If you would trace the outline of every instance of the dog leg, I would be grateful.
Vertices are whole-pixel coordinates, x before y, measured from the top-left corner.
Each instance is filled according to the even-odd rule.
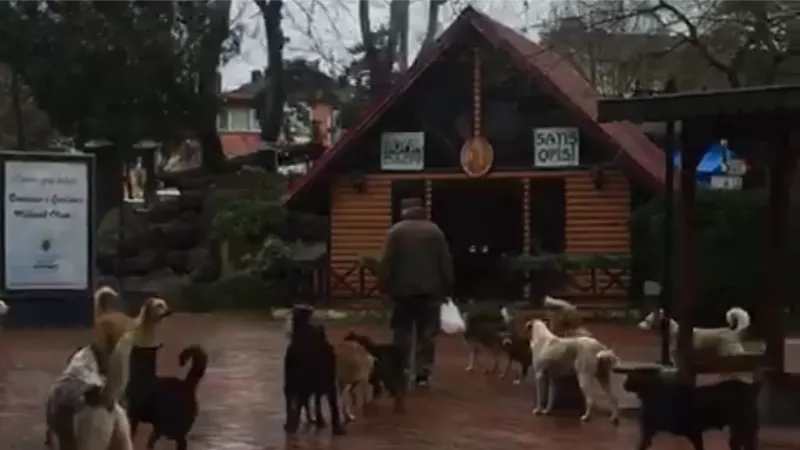
[[[505,367],[505,368],[500,375],[500,379],[505,379],[507,376],[511,368],[512,364],[512,358],[509,356],[507,363]]]
[[[470,346],[469,357],[468,364],[465,370],[468,372],[472,372],[474,370],[475,366],[478,362],[478,349],[477,345],[469,344]]]
[[[342,435],[346,434],[345,430],[342,424],[340,413],[340,408],[338,394],[336,386],[332,385],[328,390],[326,394],[331,419],[332,433],[335,435]]]
[[[341,402],[342,415],[346,423],[350,421],[355,420],[355,416],[353,414],[351,409],[352,397],[352,384],[348,384],[341,389],[339,397]]]
[[[591,379],[585,375],[579,374],[578,377],[578,381],[579,387],[582,392],[584,398],[585,408],[584,414],[579,418],[583,422],[588,422],[591,418],[595,402],[594,396],[592,390],[592,386]]]
[[[302,405],[307,403],[302,401],[297,395],[285,393],[286,417],[286,421],[284,425],[284,429],[287,434],[292,434],[296,433],[299,426]]]
[[[642,420],[640,435],[639,443],[637,449],[638,450],[647,450],[652,446],[653,436],[654,438],[654,433],[645,430]]]
[[[555,401],[556,396],[557,384],[554,380],[554,378],[548,374],[545,377],[545,381],[547,388],[547,403],[544,410],[541,412],[545,415],[548,415],[552,413],[553,408]]]
[[[610,385],[610,381],[609,374],[607,374],[598,377],[599,384],[600,384],[608,399],[611,411],[610,421],[615,426],[619,425],[619,402]]]
[[[527,378],[528,373],[530,366],[531,365],[523,363],[521,367],[521,373],[518,377],[513,383],[515,384],[519,384]]]
[[[321,395],[319,393],[315,393],[314,396],[315,420],[314,422],[317,428],[320,429],[325,428],[326,424],[324,417],[322,413],[321,399]]]
[[[542,414],[543,410],[543,405],[545,389],[545,373],[537,371],[535,375],[536,395],[536,404],[533,413],[537,415]]]
[[[187,440],[185,436],[181,436],[175,440],[176,444],[176,450],[187,450]]]
[[[148,438],[147,445],[147,449],[150,450],[154,449],[156,442],[161,438],[161,434],[158,429],[153,429],[150,434]],[[180,450],[180,440],[176,440],[176,447]],[[184,450],[185,448],[185,437],[184,440]]]

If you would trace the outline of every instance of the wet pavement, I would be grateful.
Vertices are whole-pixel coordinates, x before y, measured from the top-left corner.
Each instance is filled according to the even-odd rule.
[[[282,432],[283,415],[281,362],[286,341],[279,324],[268,320],[206,315],[179,316],[171,317],[164,330],[160,372],[167,374],[181,373],[176,360],[180,349],[187,344],[201,343],[211,355],[209,368],[198,393],[201,411],[190,438],[190,448],[197,450],[329,449],[366,450],[526,449],[617,450],[635,447],[637,433],[632,419],[625,419],[619,428],[612,427],[605,416],[598,415],[593,422],[581,426],[577,415],[545,418],[532,416],[533,389],[529,384],[513,385],[511,381],[463,370],[466,360],[462,344],[457,338],[443,337],[438,341],[436,374],[431,389],[412,392],[405,415],[392,414],[389,400],[383,400],[348,427],[348,436],[331,439],[329,432],[304,432],[288,442]],[[70,352],[87,340],[87,330],[0,330],[0,448],[19,450],[43,449],[43,406],[50,384],[63,368]],[[599,338],[615,347],[623,358],[652,358],[656,350],[656,339],[634,329],[600,325],[589,327]],[[794,436],[768,430],[762,434],[762,448],[800,448]],[[332,340],[348,329],[358,328],[378,339],[388,337],[387,331],[378,325],[330,325]],[[675,450],[691,448],[687,441],[662,435],[655,441],[654,450]],[[727,441],[722,433],[707,433],[706,449],[727,449]],[[143,449],[148,426],[143,426],[137,439],[137,449]],[[172,442],[160,441],[157,450],[174,449]]]

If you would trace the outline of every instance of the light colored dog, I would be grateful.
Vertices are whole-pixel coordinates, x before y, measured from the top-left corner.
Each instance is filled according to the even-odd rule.
[[[343,415],[348,422],[356,419],[354,410],[361,410],[365,404],[369,402],[371,384],[370,380],[376,359],[362,346],[356,342],[344,341],[333,345],[336,359],[336,370],[337,382]]]
[[[66,368],[53,387],[47,402],[47,426],[45,443],[48,447],[61,450],[69,447],[61,440],[65,437],[59,434],[64,426],[72,429],[75,448],[79,450],[133,450],[130,427],[125,410],[119,404],[128,382],[128,362],[135,337],[130,331],[121,337],[109,359],[108,376],[102,377],[94,352],[90,346],[81,347],[71,357]],[[98,395],[94,395],[92,403],[85,400],[91,391],[108,393],[108,398],[104,397],[102,402],[98,401]]]
[[[722,356],[738,354],[744,352],[742,341],[743,334],[751,324],[750,316],[743,308],[733,307],[726,312],[726,320],[730,327],[710,328],[693,328],[693,347],[700,352],[708,352]],[[663,318],[663,309],[648,314],[638,325],[639,329],[659,331]],[[669,323],[670,347],[674,360],[679,330],[679,325],[675,320],[670,318]]]
[[[549,414],[552,410],[557,388],[555,378],[570,374],[574,369],[585,403],[585,410],[580,420],[585,422],[590,419],[597,399],[595,385],[596,380],[610,401],[611,411],[611,422],[617,425],[619,412],[618,401],[610,386],[610,376],[612,370],[620,361],[613,351],[592,337],[581,336],[577,337],[560,337],[554,334],[542,320],[534,319],[525,324],[530,331],[530,344],[535,375],[537,395],[537,404],[533,414]],[[547,404],[543,406],[545,387],[548,394]]]
[[[134,346],[151,347],[157,346],[156,329],[161,320],[172,313],[165,300],[155,297],[149,298],[141,307],[136,317],[131,317],[122,312],[114,310],[110,307],[109,303],[118,298],[118,293],[113,289],[107,286],[103,286],[94,293],[94,317],[92,343],[101,372],[105,372],[108,365],[110,356],[120,338],[128,332],[134,332]]]
[[[0,300],[0,317],[4,316],[8,313],[9,309],[8,305],[2,300]]]
[[[590,331],[581,325],[583,321],[578,311],[577,307],[568,301],[547,295],[544,299],[544,305],[548,310],[548,319],[549,325],[554,334],[564,337],[575,337],[580,336],[593,337]]]

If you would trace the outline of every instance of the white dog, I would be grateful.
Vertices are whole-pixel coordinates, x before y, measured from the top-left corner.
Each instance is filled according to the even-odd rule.
[[[66,368],[53,387],[47,405],[47,428],[46,444],[50,447],[62,449],[56,424],[64,417],[57,417],[59,407],[70,405],[76,412],[72,420],[76,448],[80,450],[134,450],[126,411],[118,404],[127,386],[130,355],[136,332],[128,332],[119,340],[111,355],[108,374],[106,380],[100,375],[97,362],[93,352],[89,346],[83,347],[73,354]],[[94,387],[104,389],[104,395],[112,405],[109,409],[103,405],[87,405],[83,396]],[[54,447],[53,437],[58,445]]]
[[[611,420],[614,425],[618,423],[619,408],[617,399],[610,386],[610,377],[612,369],[618,364],[619,360],[613,351],[592,337],[583,336],[562,338],[555,335],[542,320],[536,319],[526,324],[531,333],[530,343],[535,374],[537,397],[537,404],[533,414],[550,414],[556,395],[556,385],[553,381],[556,377],[566,375],[574,370],[585,401],[585,411],[580,420],[585,422],[590,419],[597,399],[594,381],[596,380],[609,399],[611,408]],[[546,406],[542,406],[546,382],[548,397]]]
[[[2,300],[0,300],[0,317],[4,316],[8,313],[9,309],[8,305]]]
[[[693,345],[696,350],[712,352],[721,356],[732,355],[744,352],[744,348],[742,344],[742,335],[751,323],[750,316],[743,308],[733,307],[726,312],[726,320],[730,327],[710,328],[693,328]],[[663,318],[663,309],[650,313],[637,325],[641,330],[658,330]],[[670,348],[674,358],[679,330],[679,324],[671,318],[669,324]]]

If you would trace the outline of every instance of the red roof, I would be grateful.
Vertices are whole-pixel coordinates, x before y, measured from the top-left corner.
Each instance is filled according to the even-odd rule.
[[[420,55],[412,66],[397,82],[393,90],[372,102],[356,125],[352,127],[336,142],[332,148],[320,157],[306,175],[298,180],[284,198],[287,203],[295,201],[329,173],[335,161],[351,149],[351,145],[369,129],[382,114],[388,110],[441,55],[445,50],[458,42],[470,28],[475,29],[494,46],[507,51],[520,69],[526,71],[536,81],[543,91],[553,96],[573,113],[580,128],[613,154],[613,160],[633,179],[659,192],[664,188],[664,153],[631,122],[616,122],[600,124],[596,121],[598,93],[568,60],[542,47],[510,28],[468,6],[437,40],[436,46],[426,54]]]

